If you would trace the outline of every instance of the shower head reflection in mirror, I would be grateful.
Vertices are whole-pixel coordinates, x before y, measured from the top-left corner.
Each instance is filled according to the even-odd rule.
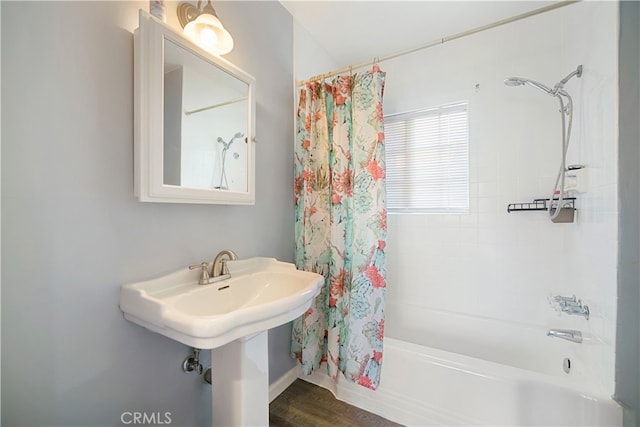
[[[244,134],[238,131],[230,140],[229,142],[224,141],[221,136],[217,138],[217,142],[222,144],[223,148],[221,156],[221,161],[222,165],[219,185],[213,188],[217,189],[228,190],[229,186],[226,174],[226,155],[228,150],[236,139],[244,138]],[[234,159],[238,159],[239,155],[236,151],[234,154]]]

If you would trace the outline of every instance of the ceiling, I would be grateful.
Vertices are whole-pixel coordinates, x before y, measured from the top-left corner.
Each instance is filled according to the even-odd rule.
[[[279,0],[292,15],[328,53],[338,67],[361,63],[423,45],[438,39],[508,18],[555,3],[556,1],[466,1],[451,0],[429,1],[317,1]]]

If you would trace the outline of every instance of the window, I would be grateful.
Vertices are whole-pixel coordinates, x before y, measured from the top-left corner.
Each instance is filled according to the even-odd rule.
[[[469,213],[469,148],[468,125],[468,102],[462,102],[408,113],[385,116],[385,123],[387,206],[389,212],[404,213],[420,212],[431,213]]]

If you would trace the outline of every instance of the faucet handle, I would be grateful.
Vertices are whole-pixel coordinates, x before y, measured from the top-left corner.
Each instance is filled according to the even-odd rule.
[[[562,295],[557,295],[553,297],[555,301],[556,302],[561,304],[564,303],[574,303],[580,301],[578,300],[577,299],[575,294],[570,297],[560,296]]]
[[[208,263],[206,262],[202,262],[201,264],[193,265],[189,266],[189,269],[192,270],[197,268],[201,268],[200,277],[198,281],[199,286],[200,285],[204,285],[209,283],[209,278],[210,278],[208,270]]]
[[[229,272],[227,264],[228,259],[222,259],[221,262],[221,268],[220,273],[221,275],[225,275],[229,274]]]

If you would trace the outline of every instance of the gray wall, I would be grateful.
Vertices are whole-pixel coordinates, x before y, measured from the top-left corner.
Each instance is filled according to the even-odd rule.
[[[620,101],[619,108],[619,190],[620,212],[618,302],[616,356],[616,385],[615,398],[626,407],[624,418],[625,426],[640,425],[638,413],[640,409],[640,247],[640,123],[638,119],[640,115],[640,89],[639,85],[640,67],[640,55],[638,43],[640,39],[640,4],[636,1],[622,1],[620,5],[620,45],[619,68]]]
[[[212,257],[222,248],[232,248],[242,257],[261,255],[293,260],[292,154],[292,19],[277,2],[216,2],[216,10],[235,39],[235,50],[225,57],[257,78],[257,194],[255,206],[244,207],[140,203],[133,197],[133,30],[137,25],[137,9],[148,7],[148,2],[2,2],[2,214],[2,425],[59,426],[119,425],[123,411],[171,412],[172,425],[210,425],[210,389],[199,376],[182,374],[180,366],[189,348],[124,320],[118,307],[119,287],[124,283],[150,278]],[[288,355],[289,327],[285,326],[270,332],[270,356],[272,381],[295,365]]]

